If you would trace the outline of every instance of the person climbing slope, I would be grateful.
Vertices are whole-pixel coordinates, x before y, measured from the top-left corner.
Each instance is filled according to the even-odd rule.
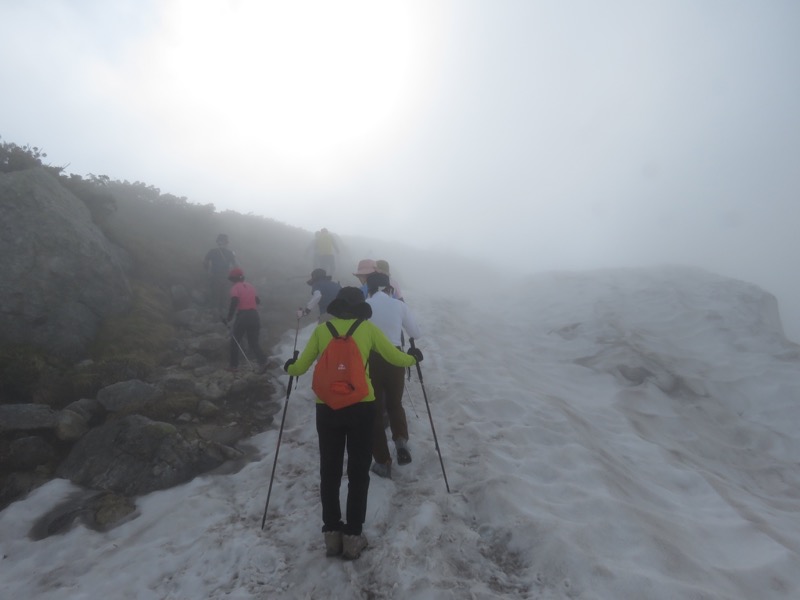
[[[402,301],[404,301],[403,293],[396,279],[391,276],[389,263],[384,259],[379,259],[375,261],[375,268],[377,272],[382,273],[388,276],[392,290],[392,297]]]
[[[339,252],[339,248],[335,238],[326,228],[322,228],[321,230],[317,231],[310,247],[313,253],[313,267],[325,269],[328,275],[333,275],[335,268],[335,254]]]
[[[318,322],[321,323],[329,318],[327,311],[327,307],[336,296],[341,288],[339,282],[333,282],[331,276],[327,275],[324,269],[313,269],[310,279],[306,282],[312,288],[312,296],[303,311],[303,315],[308,315],[317,306],[319,310],[319,315]]]
[[[215,318],[222,315],[225,307],[228,289],[227,277],[230,270],[237,267],[236,254],[228,248],[229,240],[227,234],[220,233],[216,239],[216,246],[206,253],[203,264],[208,276],[208,291],[207,306],[216,314]]]
[[[316,425],[319,442],[320,466],[320,496],[322,507],[323,534],[327,556],[341,555],[348,560],[358,558],[368,542],[362,530],[366,515],[372,456],[373,424],[375,416],[374,392],[367,376],[365,380],[366,392],[361,400],[336,410],[321,400],[316,389]],[[404,353],[396,348],[375,324],[369,321],[372,311],[357,287],[343,287],[327,308],[332,319],[316,326],[306,346],[297,359],[291,358],[284,365],[285,371],[295,377],[304,374],[333,341],[332,327],[339,337],[349,333],[360,355],[360,365],[368,372],[367,359],[372,351],[376,352],[391,364],[401,367],[412,366],[423,360],[422,353],[416,348]],[[346,507],[346,521],[343,523],[339,496],[345,451],[347,455],[348,489]],[[324,362],[322,355],[316,369]]]
[[[235,317],[232,328],[231,334],[228,370],[236,371],[238,367],[239,354],[242,340],[246,335],[249,349],[254,353],[262,373],[266,364],[266,358],[260,346],[259,340],[260,330],[260,317],[257,309],[260,301],[255,289],[250,283],[246,282],[242,269],[237,267],[230,271],[228,278],[233,284],[230,291],[230,301],[227,318],[223,320],[227,324]]]
[[[391,364],[375,353],[369,356],[370,375],[376,398],[376,409],[379,416],[386,411],[395,447],[398,465],[404,465],[410,463],[412,459],[408,445],[409,436],[406,415],[402,403],[404,388],[405,369]],[[392,297],[393,290],[390,284],[389,276],[384,273],[375,272],[367,276],[368,295],[367,302],[372,310],[371,320],[387,337],[393,345],[400,349],[403,329],[412,339],[420,337],[420,330],[408,306],[403,302]],[[374,462],[370,470],[382,477],[391,478],[391,461],[383,419],[379,418],[374,422],[373,453]]]

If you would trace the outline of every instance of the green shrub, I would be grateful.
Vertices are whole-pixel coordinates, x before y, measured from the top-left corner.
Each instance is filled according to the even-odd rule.
[[[106,318],[95,339],[90,352],[95,364],[93,370],[101,385],[108,385],[115,382],[133,378],[145,379],[154,367],[160,364],[163,356],[169,351],[170,343],[175,337],[175,329],[171,322],[170,301],[168,295],[156,286],[139,281],[133,283],[133,308],[126,314]]]

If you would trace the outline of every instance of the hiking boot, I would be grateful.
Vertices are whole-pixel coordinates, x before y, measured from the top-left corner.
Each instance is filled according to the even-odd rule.
[[[397,461],[399,465],[404,465],[408,464],[412,462],[412,458],[407,446],[407,440],[403,439],[397,439],[395,443],[397,457]]]
[[[328,531],[324,533],[324,537],[326,552],[326,556],[329,557],[339,556],[343,551],[343,536],[341,531]]]
[[[343,535],[342,539],[343,547],[342,557],[345,559],[351,560],[359,558],[360,554],[368,545],[366,537],[362,534],[358,535]]]
[[[391,479],[391,462],[381,463],[373,462],[370,469],[371,471],[380,477],[384,478]]]
[[[412,458],[410,453],[408,449],[404,447],[397,447],[397,461],[398,465],[404,465],[408,464],[412,462]]]

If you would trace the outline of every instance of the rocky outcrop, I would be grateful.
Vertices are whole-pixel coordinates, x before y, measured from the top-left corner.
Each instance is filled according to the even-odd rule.
[[[57,421],[57,412],[45,405],[29,404],[11,404],[7,405],[0,405],[0,433],[16,431],[30,431],[42,429],[48,429],[54,427]]]
[[[77,521],[96,531],[104,531],[121,523],[137,514],[135,503],[132,499],[109,492],[94,492],[90,490],[82,490],[72,494],[65,500],[40,517],[34,524],[29,533],[30,537],[35,540],[40,540],[53,535],[63,533],[69,529]]]
[[[238,445],[241,441],[271,425],[281,405],[274,398],[275,384],[270,376],[244,366],[237,374],[224,370],[229,342],[226,326],[199,309],[189,309],[192,318],[178,328],[175,343],[177,363],[157,369],[147,381],[136,379],[118,382],[101,388],[94,398],[80,398],[59,409],[40,403],[0,404],[0,509],[55,476],[69,479],[92,493],[103,492],[115,497],[129,498],[181,483],[228,462],[227,468],[238,468],[247,458],[247,451]],[[64,530],[77,520],[100,530],[112,524],[94,522],[98,511],[84,503],[92,494],[81,496],[82,501],[60,512],[36,536]],[[198,347],[203,347],[212,359],[196,351]]]
[[[54,477],[66,477],[83,488],[80,494],[44,517],[33,536],[42,537],[67,529],[78,519],[101,531],[135,512],[135,496],[178,484],[227,462],[226,469],[238,468],[252,457],[252,449],[239,442],[270,427],[281,406],[273,377],[256,369],[252,361],[242,360],[238,373],[226,370],[230,348],[230,332],[220,319],[205,308],[205,301],[192,278],[167,286],[155,276],[143,279],[141,269],[130,270],[130,259],[95,226],[85,205],[42,168],[0,175],[0,350],[16,361],[3,375],[20,368],[19,386],[0,387],[0,510]],[[137,291],[136,306],[129,314],[169,320],[169,344],[157,355],[146,342],[138,351],[158,364],[125,354],[117,357],[108,344],[92,346],[92,359],[86,354],[103,321],[114,323],[131,308],[132,296],[126,273]],[[262,304],[262,349],[270,348],[292,318],[297,290],[288,287]],[[169,306],[156,294],[141,294],[142,289],[168,292]],[[138,267],[155,264],[153,257],[136,255]],[[118,239],[135,253],[137,245],[122,235]],[[135,320],[129,331],[139,332],[139,322]],[[113,330],[107,337],[127,339]]]
[[[41,168],[9,173],[0,173],[0,321],[0,342],[7,344],[31,344],[53,354],[71,358],[84,355],[88,344],[94,337],[102,319],[108,315],[123,312],[130,307],[131,293],[124,271],[127,259],[123,251],[112,244],[94,224],[84,203],[59,184],[58,179]]]
[[[158,387],[138,380],[130,380],[113,384],[100,390],[97,395],[97,400],[107,411],[123,411],[121,410],[134,411],[139,410],[158,397],[160,393]]]
[[[223,463],[231,454],[222,450],[219,445],[200,440],[187,440],[176,427],[168,423],[155,421],[139,415],[132,415],[114,420],[91,430],[76,443],[66,460],[60,464],[56,474],[91,489],[107,490],[126,496],[132,496],[170,487],[189,480],[197,474],[213,469]]]

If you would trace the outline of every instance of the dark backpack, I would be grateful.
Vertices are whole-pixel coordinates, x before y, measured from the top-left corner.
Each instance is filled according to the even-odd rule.
[[[323,351],[315,367],[312,382],[312,388],[318,398],[333,409],[337,410],[358,403],[369,395],[369,387],[366,376],[366,369],[359,348],[351,336],[364,319],[357,319],[348,330],[344,336],[340,336],[330,321],[325,323],[332,334],[333,338]]]

